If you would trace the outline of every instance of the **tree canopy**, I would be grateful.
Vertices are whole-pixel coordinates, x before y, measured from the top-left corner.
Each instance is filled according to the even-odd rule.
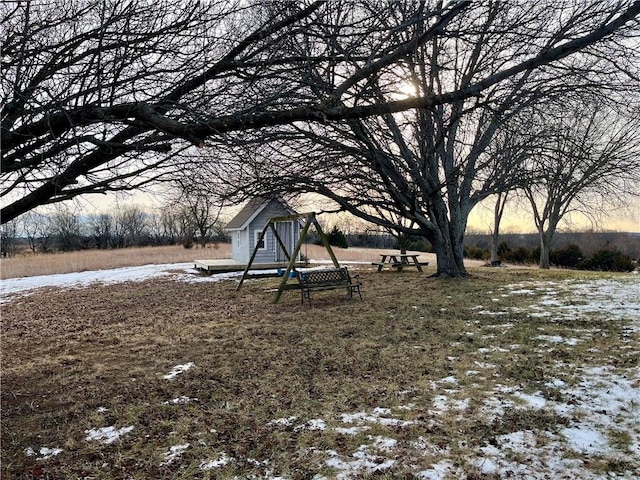
[[[388,88],[404,74],[434,78],[435,69],[451,67],[425,61],[445,53],[434,49],[440,38],[456,39],[460,52],[474,53],[475,38],[510,26],[516,17],[498,17],[490,22],[478,21],[492,13],[487,2],[392,2],[373,5],[368,2],[197,2],[86,0],[2,3],[0,12],[2,18],[1,139],[2,223],[38,206],[67,200],[83,194],[133,189],[172,178],[195,160],[194,147],[206,147],[215,155],[243,144],[242,132],[263,130],[268,133],[283,125],[322,127],[334,124],[353,133],[366,117],[388,122],[389,114],[406,111],[434,112],[441,108],[466,108],[466,101],[490,103],[486,91],[518,82],[540,68],[561,61],[624,30],[640,11],[640,2],[592,3],[576,6],[571,2],[548,2],[557,13],[552,24],[527,14],[541,10],[521,5],[521,18],[532,20],[513,31],[521,36],[520,50],[509,44],[509,30],[503,30],[505,41],[482,55],[496,55],[494,68],[456,82],[428,83],[405,99],[388,95]],[[483,25],[492,25],[491,32],[482,32]],[[426,64],[430,73],[420,72]],[[445,52],[450,59],[456,51]]]
[[[638,51],[625,45],[630,35],[638,35],[636,22],[600,37],[601,30],[622,17],[621,4],[546,2],[525,5],[515,2],[481,2],[471,5],[399,61],[369,77],[354,101],[383,105],[400,98],[415,99],[448,97],[448,101],[401,112],[391,112],[317,125],[294,125],[244,135],[237,145],[240,164],[229,170],[229,176],[237,175],[237,191],[249,195],[286,191],[318,193],[334,201],[336,208],[405,235],[420,235],[430,240],[438,259],[438,275],[465,276],[462,241],[470,212],[483,199],[521,185],[520,166],[529,149],[510,141],[514,133],[530,128],[524,112],[555,99],[559,102],[587,95],[612,97],[639,91]],[[314,68],[312,85],[319,85],[342,106],[350,104],[339,96],[343,85],[324,69]],[[382,22],[405,25],[416,13],[407,4],[396,3]],[[397,44],[424,35],[422,24],[401,31]],[[290,46],[302,56],[314,53],[302,43]],[[330,36],[331,30],[320,24],[317,36]],[[331,44],[337,55],[343,53],[343,45]]]

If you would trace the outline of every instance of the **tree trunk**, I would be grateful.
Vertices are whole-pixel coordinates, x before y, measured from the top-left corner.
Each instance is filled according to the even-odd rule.
[[[490,251],[491,255],[491,265],[499,265],[500,261],[498,255],[499,230],[501,219],[503,215],[508,193],[499,193],[494,208],[494,226],[491,235],[491,247]]]
[[[433,223],[437,226],[437,231],[429,239],[433,246],[437,261],[437,270],[435,276],[447,278],[454,278],[465,277],[468,275],[464,265],[464,247],[463,242],[466,223],[465,219],[461,218],[454,218],[450,220],[448,214],[446,206],[443,202],[437,202],[432,207],[430,212]]]
[[[457,250],[459,250],[446,239],[442,237],[435,241],[433,245],[437,261],[437,270],[435,276],[447,278],[455,278],[466,277],[467,273],[464,266],[463,257]]]
[[[550,256],[551,238],[549,234],[543,231],[539,231],[540,242],[540,246],[539,269],[550,269]]]
[[[499,265],[500,261],[498,255],[498,243],[499,237],[498,233],[494,231],[491,236],[491,244],[490,253],[491,257],[490,261],[492,265]]]

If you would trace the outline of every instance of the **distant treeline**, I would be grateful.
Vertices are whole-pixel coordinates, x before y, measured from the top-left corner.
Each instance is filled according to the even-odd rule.
[[[552,246],[552,250],[559,251],[571,245],[575,245],[579,247],[584,256],[589,256],[600,250],[616,250],[636,260],[640,259],[640,233],[610,232],[568,232],[556,234]],[[328,235],[330,239],[344,237],[348,246],[355,247],[381,248],[400,249],[400,244],[398,238],[388,234],[370,233],[345,234],[335,227]],[[520,247],[532,251],[539,248],[539,239],[537,233],[529,234],[506,234],[500,235],[500,251],[504,254]],[[465,236],[464,246],[470,251],[475,251],[474,258],[478,258],[477,251],[482,251],[485,256],[480,258],[489,260],[490,256],[491,236],[483,234],[469,233]],[[418,237],[411,237],[405,240],[407,250],[431,252],[431,246],[426,239]],[[320,243],[319,238],[312,236],[314,243]],[[339,241],[331,241],[333,245],[341,246]],[[535,257],[534,263],[538,261],[538,257]]]
[[[552,266],[590,270],[615,271],[632,271],[637,267],[640,256],[640,234],[613,232],[570,232],[556,235],[550,253],[550,262]],[[498,248],[498,254],[500,261],[518,264],[536,264],[540,256],[540,248],[537,234],[506,234],[500,236],[500,242]],[[465,237],[465,257],[483,260],[490,260],[490,251],[491,239],[490,235],[470,234]]]
[[[617,250],[635,259],[640,259],[640,233],[610,232],[563,232],[555,235],[552,245],[552,250],[558,250],[573,244],[578,246],[585,255],[590,255],[599,250]],[[539,246],[539,238],[537,234],[509,234],[500,234],[500,240],[512,249],[519,247],[534,248]],[[489,250],[491,243],[491,235],[468,233],[465,237],[465,247],[475,247],[485,250]]]
[[[63,210],[50,215],[28,214],[15,221],[2,225],[0,240],[1,252],[2,257],[14,256],[18,251],[26,250],[36,253],[45,253],[97,249],[113,249],[131,247],[172,245],[181,244],[186,248],[191,248],[197,243],[204,245],[208,243],[222,243],[231,241],[222,224],[215,219],[196,217],[185,210],[173,210],[167,209],[158,214],[151,214],[135,206],[121,209],[112,212],[93,215],[81,215]]]
[[[640,234],[612,232],[572,232],[558,234],[554,240],[550,256],[551,264],[556,267],[607,271],[632,271],[637,267],[640,256]],[[516,264],[538,264],[540,256],[540,248],[537,234],[507,234],[501,235],[497,254],[501,262]],[[330,244],[344,248],[357,247],[401,249],[400,241],[392,235],[373,233],[345,234],[335,227],[327,234]],[[489,262],[491,257],[490,253],[491,239],[490,235],[468,234],[465,239],[465,257]],[[404,238],[404,246],[407,250],[432,252],[431,245],[425,239],[417,237]],[[316,235],[310,235],[312,243],[320,244],[322,240]]]

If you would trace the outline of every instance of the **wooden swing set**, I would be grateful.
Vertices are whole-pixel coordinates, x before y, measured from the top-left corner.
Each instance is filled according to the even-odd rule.
[[[287,289],[299,288],[299,286],[290,284],[286,285],[292,271],[298,275],[296,268],[296,260],[309,232],[309,228],[313,225],[329,255],[335,268],[340,270],[340,266],[330,245],[328,239],[316,218],[316,212],[307,213],[276,217],[270,218],[259,235],[254,249],[237,287],[236,292],[240,289],[246,278],[259,248],[263,241],[267,231],[271,229],[279,247],[283,252],[287,262],[287,266],[279,286],[275,297],[273,303],[278,303],[283,291]],[[305,223],[293,252],[289,253],[285,244],[282,240],[277,231],[276,224],[280,222],[288,222],[304,219]]]

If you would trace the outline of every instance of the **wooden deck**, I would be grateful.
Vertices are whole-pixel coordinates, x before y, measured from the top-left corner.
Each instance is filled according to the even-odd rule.
[[[194,260],[194,266],[196,269],[210,273],[217,273],[240,272],[244,271],[247,266],[247,263],[238,262],[232,259],[213,259],[209,260]],[[286,268],[287,265],[280,262],[275,263],[252,263],[250,271],[259,270],[266,270],[282,268]],[[307,265],[303,262],[296,263],[296,267],[303,267]]]

